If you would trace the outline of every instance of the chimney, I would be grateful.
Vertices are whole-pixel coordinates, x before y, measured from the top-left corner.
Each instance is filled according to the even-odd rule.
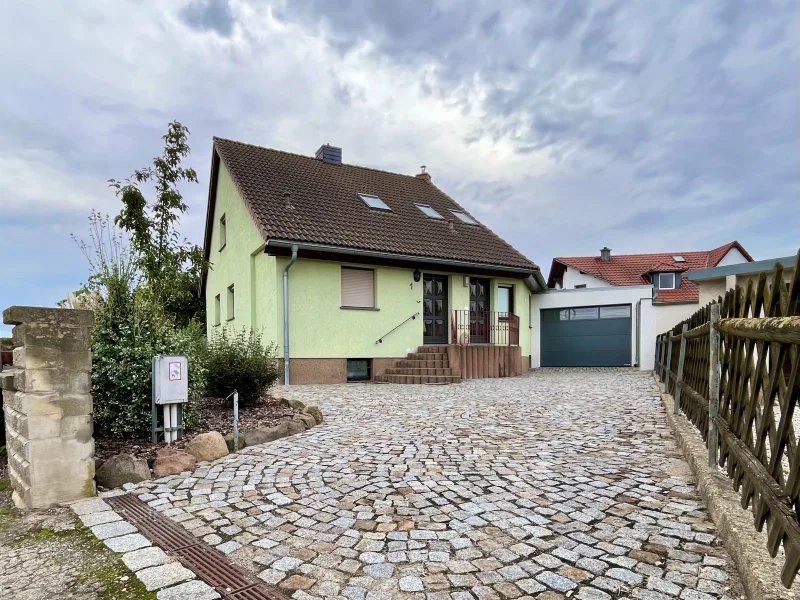
[[[607,247],[605,247],[600,250],[600,257],[602,261],[606,262],[610,262],[611,260],[611,249]]]
[[[422,165],[421,168],[421,173],[417,174],[416,177],[424,180],[429,183],[431,183],[432,179],[430,174],[426,172],[426,165]]]
[[[334,147],[326,143],[319,148],[316,153],[316,158],[330,164],[342,164],[342,148]]]

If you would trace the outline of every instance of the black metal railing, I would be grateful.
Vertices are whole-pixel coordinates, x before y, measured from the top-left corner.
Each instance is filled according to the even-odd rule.
[[[385,337],[386,337],[406,323],[411,320],[415,320],[420,314],[419,312],[416,312],[382,336],[377,340],[376,340],[375,344],[382,344]]]
[[[487,344],[492,345],[519,346],[519,316],[508,312],[486,311],[454,310],[451,313],[451,342],[455,344],[464,345]]]

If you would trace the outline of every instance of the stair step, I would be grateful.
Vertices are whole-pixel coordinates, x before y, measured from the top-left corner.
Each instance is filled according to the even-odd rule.
[[[448,359],[446,353],[432,352],[416,352],[408,354],[408,359],[413,360],[430,360],[447,361]]]
[[[395,367],[400,368],[449,368],[449,362],[440,360],[412,360],[403,359],[396,361]]]
[[[417,352],[420,353],[447,353],[447,346],[425,345],[427,346],[419,346]]]
[[[385,374],[376,376],[375,381],[379,382],[401,384],[440,384],[459,383],[461,378],[456,376],[448,375],[434,376],[436,375],[416,375],[394,374]]]
[[[386,369],[385,374],[406,375],[417,375],[424,376],[422,375],[447,376],[452,375],[452,372],[450,368],[418,368],[396,367]]]

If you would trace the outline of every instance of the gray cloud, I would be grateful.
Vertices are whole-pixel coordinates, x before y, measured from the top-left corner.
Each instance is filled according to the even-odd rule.
[[[0,64],[8,101],[0,107],[0,203],[13,220],[0,218],[3,239],[34,240],[46,230],[50,244],[37,262],[36,285],[17,283],[12,292],[34,302],[28,290],[38,289],[39,304],[55,301],[45,295],[84,278],[67,232],[79,230],[90,206],[115,213],[115,200],[104,185],[108,177],[124,177],[157,154],[166,122],[178,118],[192,129],[192,164],[201,175],[201,184],[185,190],[192,212],[183,222],[185,233],[200,242],[212,134],[310,154],[324,141],[343,146],[347,161],[409,173],[425,162],[436,183],[546,270],[553,255],[592,254],[604,244],[619,252],[703,249],[738,238],[758,258],[794,253],[800,228],[800,15],[793,0],[690,0],[686,2],[633,3],[619,0],[530,4],[521,0],[373,2],[369,0],[189,1],[182,6],[145,1],[108,10],[87,4],[67,10],[37,8],[34,1],[13,6],[0,28],[0,52],[26,58]],[[36,244],[26,244],[26,254],[36,258]],[[3,295],[0,306],[17,300]]]
[[[230,36],[233,30],[234,22],[233,14],[228,0],[193,0],[183,8],[180,14],[187,24],[196,29],[203,31],[214,31],[223,36]]]

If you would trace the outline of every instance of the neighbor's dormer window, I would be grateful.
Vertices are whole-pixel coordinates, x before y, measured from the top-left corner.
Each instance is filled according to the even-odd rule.
[[[366,194],[359,193],[358,196],[365,204],[371,208],[376,209],[387,211],[391,211],[390,207],[381,200],[378,196]]]
[[[660,273],[657,275],[658,279],[658,289],[676,289],[675,281],[676,277],[676,273],[669,272],[667,273]]]
[[[464,223],[472,225],[477,225],[477,222],[468,215],[461,211],[451,210],[450,212],[460,220]]]
[[[416,204],[417,208],[421,211],[427,216],[436,219],[444,219],[435,209],[428,205],[420,204]]]

